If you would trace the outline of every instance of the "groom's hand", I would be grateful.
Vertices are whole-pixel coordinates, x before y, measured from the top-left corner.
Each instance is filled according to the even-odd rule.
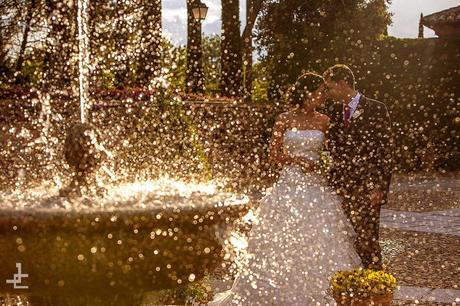
[[[371,204],[375,205],[382,204],[384,198],[384,194],[383,193],[380,189],[375,189],[370,192],[369,196],[371,203]]]

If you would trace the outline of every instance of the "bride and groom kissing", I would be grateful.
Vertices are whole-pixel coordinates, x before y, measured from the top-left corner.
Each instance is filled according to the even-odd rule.
[[[288,91],[288,100],[293,106],[292,110],[283,113],[276,119],[270,144],[270,160],[282,169],[277,181],[260,202],[257,220],[249,236],[248,249],[248,259],[234,286],[234,304],[243,305],[335,305],[329,290],[330,280],[334,273],[359,267],[382,270],[382,261],[379,240],[379,218],[381,205],[386,202],[391,177],[392,161],[391,138],[391,121],[385,104],[366,97],[356,90],[354,73],[346,65],[335,65],[327,70],[322,76],[311,72],[302,75]],[[319,153],[325,147],[329,150],[332,162],[330,172],[327,176],[318,173]],[[318,112],[328,98],[334,100],[329,116]]]

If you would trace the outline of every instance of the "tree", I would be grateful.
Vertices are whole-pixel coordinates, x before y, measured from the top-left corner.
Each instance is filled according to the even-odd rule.
[[[253,29],[257,18],[262,9],[263,6],[266,1],[262,0],[246,0],[246,23],[245,27],[241,36],[242,45],[243,72],[243,83],[244,88],[245,98],[250,101],[252,96],[253,80],[253,76],[252,72],[253,68]]]
[[[222,96],[239,96],[242,88],[242,59],[240,30],[239,11],[239,0],[222,0],[222,24],[221,47],[221,60],[222,70],[220,87]]]
[[[174,47],[171,42],[165,39],[162,44],[163,44],[162,50],[164,50],[161,65],[163,68],[170,72],[169,75],[169,80],[171,87],[175,89],[177,93],[178,92],[184,92],[185,90],[186,79],[187,69],[187,51],[185,46]]]
[[[27,10],[25,21],[24,29],[22,37],[21,45],[20,49],[16,63],[16,75],[17,73],[16,81],[18,84],[21,80],[20,76],[24,60],[25,53],[26,47],[28,43],[29,34],[31,29],[31,24],[35,9],[36,9],[37,5],[37,0],[30,0],[30,1],[26,6],[26,12]]]
[[[11,47],[11,40],[17,30],[17,21],[19,16],[17,8],[18,3],[14,0],[10,0],[6,1],[0,1],[0,67],[0,76],[2,80],[0,84],[9,80],[7,80],[11,72],[10,62],[9,58],[9,54]]]
[[[212,35],[203,37],[203,70],[205,82],[205,89],[208,94],[214,94],[219,93],[219,86],[221,71],[221,67],[220,48],[221,40],[218,35]]]
[[[42,87],[48,90],[68,88],[77,83],[78,51],[77,1],[49,0],[0,0],[0,72],[3,82],[10,84],[16,74],[16,82],[25,85],[32,79],[36,80],[36,71],[40,70]],[[88,32],[89,38],[91,84],[103,87],[145,87],[151,85],[153,80],[158,77],[160,72],[161,8],[160,0],[130,0],[122,1],[100,0],[89,0]]]
[[[260,54],[265,54],[262,58],[262,64],[266,67],[269,78],[269,99],[278,99],[283,95],[287,84],[294,82],[298,75],[304,71],[309,70],[322,71],[329,66],[336,63],[336,59],[347,63],[353,56],[347,52],[353,47],[363,45],[381,38],[386,32],[386,28],[391,21],[390,15],[387,10],[388,1],[384,0],[315,0],[311,1],[297,0],[286,0],[267,3],[262,12],[261,17],[257,25],[258,32],[257,39]]]
[[[92,83],[98,87],[145,87],[150,86],[160,73],[161,49],[161,4],[159,0],[134,0],[120,1],[99,0],[90,2],[90,42],[92,70]]]
[[[203,37],[202,44],[202,59],[204,79],[205,85],[204,89],[206,94],[210,95],[219,93],[220,79],[220,37],[217,35]],[[179,92],[185,90],[186,71],[187,67],[186,58],[187,51],[185,46],[174,47],[169,41],[163,41],[163,51],[162,66],[169,72],[169,81],[172,87],[176,89]]]
[[[48,91],[52,91],[58,88],[69,87],[77,78],[77,71],[76,54],[78,46],[76,37],[77,37],[77,2],[64,2],[61,0],[45,0],[45,15],[50,24],[49,27],[45,45],[46,50],[43,62],[43,74],[42,78],[43,82],[42,87]]]
[[[202,61],[202,42],[201,21],[194,18],[193,12],[193,8],[199,5],[200,1],[198,0],[187,0],[187,58],[186,91],[190,93],[202,93],[204,90]]]
[[[42,25],[45,18],[45,14],[43,14],[43,5],[44,1],[40,0],[0,0],[0,71],[2,82],[9,83],[14,80],[18,84],[24,81],[23,69],[25,58],[36,50],[32,46],[39,48],[42,41],[42,35],[38,32],[43,31]],[[29,55],[25,53],[29,51]]]
[[[152,78],[157,77],[159,74],[160,55],[161,25],[161,4],[159,0],[141,0],[138,8],[142,11],[139,22],[139,35],[140,47],[136,49],[137,64],[136,75],[137,76],[136,85],[143,87],[148,86]]]

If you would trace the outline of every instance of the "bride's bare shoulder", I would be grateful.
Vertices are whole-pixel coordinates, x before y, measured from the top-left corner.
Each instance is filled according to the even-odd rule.
[[[330,119],[331,118],[327,115],[322,113],[316,112],[316,115],[319,120],[325,121],[329,121]]]
[[[284,112],[280,114],[276,117],[276,121],[282,122],[286,122],[290,120],[293,116],[293,112],[291,111],[287,111],[285,112]]]
[[[323,131],[327,131],[329,129],[330,123],[330,117],[324,114],[318,113],[317,114],[318,121]]]

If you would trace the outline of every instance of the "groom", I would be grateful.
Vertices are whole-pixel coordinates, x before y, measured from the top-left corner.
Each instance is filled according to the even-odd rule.
[[[344,210],[353,225],[356,233],[355,248],[361,259],[364,267],[378,270],[382,269],[381,250],[379,244],[379,222],[381,205],[386,203],[392,172],[391,121],[386,106],[381,102],[365,97],[355,89],[355,80],[354,75],[350,68],[344,65],[335,65],[327,70],[324,75],[329,97],[335,101],[331,118],[329,145],[333,162],[330,178],[331,183],[344,198]]]

